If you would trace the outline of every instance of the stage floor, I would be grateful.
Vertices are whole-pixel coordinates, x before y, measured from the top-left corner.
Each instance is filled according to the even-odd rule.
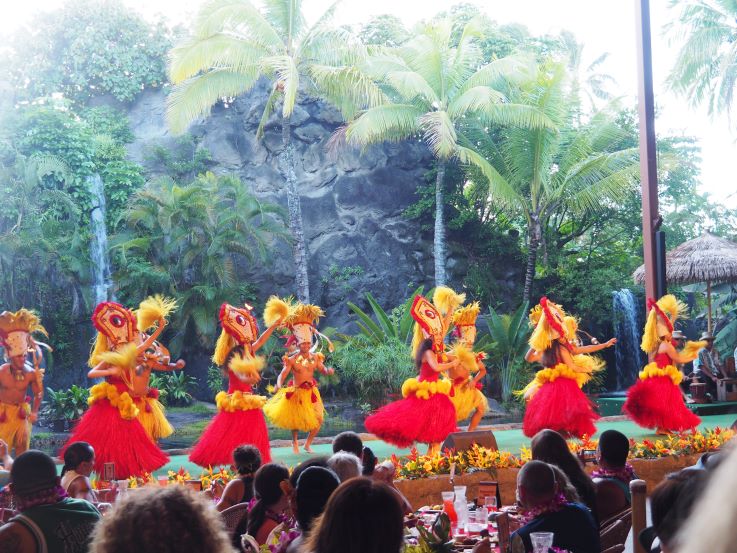
[[[709,415],[724,415],[733,414],[737,419],[737,402],[730,402],[694,403],[687,403],[686,406],[696,414],[702,417]],[[622,414],[622,407],[625,401],[625,396],[619,396],[615,397],[600,397],[596,398],[596,403],[598,407],[598,412],[603,416],[616,416]]]
[[[654,432],[640,427],[628,420],[603,420],[598,423],[597,427],[599,432],[609,429],[615,429],[638,441],[645,439],[657,439],[658,437]],[[494,427],[490,427],[494,432],[499,449],[518,453],[523,446],[529,447],[530,440],[524,436],[521,429],[501,430],[494,430]],[[274,462],[279,462],[291,467],[312,456],[304,451],[297,455],[293,453],[291,447],[272,448],[272,455]],[[165,474],[169,470],[177,470],[182,467],[189,471],[193,478],[197,478],[202,472],[201,468],[189,462],[185,455],[171,456],[171,462],[155,474]],[[380,460],[390,457],[394,453],[401,456],[409,453],[409,449],[399,449],[380,440],[372,440],[365,442]],[[734,413],[717,415],[703,416],[700,428],[729,427],[734,423],[737,417]],[[313,445],[314,455],[328,455],[333,452],[330,444]],[[421,445],[419,449],[423,454],[427,446]]]

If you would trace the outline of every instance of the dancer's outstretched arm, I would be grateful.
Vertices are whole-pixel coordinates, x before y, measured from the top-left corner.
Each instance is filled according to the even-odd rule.
[[[607,348],[617,343],[617,338],[613,338],[602,344],[593,344],[586,346],[573,346],[572,350],[573,354],[580,354],[593,353]]]
[[[252,345],[254,353],[260,349],[264,345],[271,335],[276,328],[282,323],[282,319],[279,320],[266,329],[262,334]]]

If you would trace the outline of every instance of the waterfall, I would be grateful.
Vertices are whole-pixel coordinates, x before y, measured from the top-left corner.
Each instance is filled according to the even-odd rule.
[[[89,191],[92,197],[92,208],[90,214],[90,228],[93,235],[90,245],[90,254],[92,265],[93,287],[93,297],[96,304],[111,299],[110,294],[112,282],[108,252],[108,243],[105,219],[106,213],[106,203],[102,178],[96,173],[86,178]]]
[[[638,307],[632,292],[625,288],[613,293],[613,308],[615,336],[618,340],[615,347],[616,367],[616,382],[617,390],[624,390],[634,383],[641,368],[642,356],[640,349],[640,336],[641,328],[638,315]]]

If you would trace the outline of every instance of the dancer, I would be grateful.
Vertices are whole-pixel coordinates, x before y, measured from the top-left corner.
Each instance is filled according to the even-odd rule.
[[[89,378],[105,378],[104,382],[94,385],[90,390],[89,407],[59,454],[63,456],[65,450],[71,443],[81,441],[89,443],[95,451],[95,472],[103,475],[105,463],[114,463],[115,479],[122,479],[153,472],[168,462],[168,457],[157,447],[138,419],[139,411],[134,402],[132,380],[137,365],[164,329],[166,322],[162,314],[157,329],[145,339],[138,330],[135,316],[130,310],[115,302],[103,302],[98,305],[92,315],[92,321],[98,332],[88,363],[92,368],[88,373]]]
[[[49,347],[41,342],[35,341],[31,334],[37,332],[47,335],[46,331],[35,314],[27,309],[23,308],[15,312],[6,311],[0,314],[0,343],[3,347],[8,361],[0,366],[0,439],[7,443],[9,455],[15,448],[15,456],[19,455],[29,448],[32,425],[38,418],[38,413],[43,397],[43,369],[41,369],[42,352],[39,346]],[[26,395],[29,385],[33,394],[33,404],[29,405],[29,399]],[[32,359],[32,365],[28,363],[29,352]]]
[[[174,430],[166,418],[164,408],[159,399],[159,390],[150,386],[151,371],[171,371],[184,368],[186,362],[180,359],[175,363],[170,363],[171,357],[169,352],[159,341],[155,341],[143,353],[141,362],[137,366],[135,371],[130,375],[131,395],[138,410],[138,418],[149,436],[155,442],[172,434]],[[151,336],[147,332],[158,329],[157,324],[161,327],[166,324],[166,318],[176,307],[176,301],[157,295],[142,301],[136,313],[137,325],[141,342],[145,341]]]
[[[455,332],[456,340],[450,354],[458,358],[459,364],[449,370],[448,374],[452,381],[453,386],[450,398],[456,409],[456,419],[458,423],[474,413],[468,427],[468,432],[476,429],[482,417],[488,410],[488,401],[481,391],[481,381],[487,372],[483,362],[485,356],[484,352],[474,353],[473,348],[476,337],[476,320],[480,310],[478,301],[454,311],[452,320],[455,326]]]
[[[593,435],[596,430],[594,423],[599,417],[590,401],[580,388],[591,379],[592,374],[604,366],[599,359],[578,352],[595,352],[612,345],[614,341],[582,347],[572,345],[577,327],[576,319],[566,315],[561,306],[557,305],[543,297],[540,302],[530,313],[530,323],[535,328],[529,340],[530,349],[525,356],[525,361],[541,363],[544,368],[538,371],[533,379],[521,393],[528,402],[523,421],[523,433],[531,438],[541,430],[550,429],[565,435],[580,437]]]
[[[443,340],[448,328],[444,322],[446,320],[438,309],[423,296],[416,295],[411,308],[411,315],[416,322],[414,330],[413,351],[419,378],[409,378],[403,383],[402,390],[403,399],[391,403],[381,408],[365,420],[366,429],[388,443],[404,448],[416,442],[428,443],[428,454],[435,454],[439,452],[441,442],[452,432],[457,431],[455,407],[449,398],[452,383],[447,380],[439,380],[440,373],[445,372],[458,366],[458,359],[449,360],[445,353]]]
[[[212,360],[228,376],[228,390],[219,392],[215,398],[218,412],[193,449],[189,457],[191,461],[203,467],[231,464],[233,452],[238,446],[249,444],[258,448],[263,462],[269,463],[271,459],[268,432],[262,411],[267,398],[253,394],[253,388],[260,380],[260,372],[265,365],[265,358],[254,355],[267,341],[275,329],[289,313],[289,305],[280,300],[272,298],[267,302],[265,319],[272,322],[259,337],[257,319],[252,315],[252,306],[236,307],[226,303],[222,305],[219,314],[222,331],[216,345]]]
[[[265,414],[276,426],[292,431],[293,443],[293,451],[299,454],[298,432],[309,432],[304,445],[305,452],[312,453],[311,445],[324,420],[324,408],[314,375],[316,370],[326,375],[334,375],[334,369],[325,367],[324,362],[325,356],[320,352],[312,352],[313,339],[319,340],[322,335],[317,330],[315,324],[324,314],[321,308],[315,305],[300,303],[291,307],[289,316],[284,322],[291,330],[296,340],[299,352],[295,356],[283,355],[283,368],[278,377],[274,395],[264,407]],[[284,382],[291,372],[294,376],[293,380],[285,387]]]
[[[637,382],[629,388],[622,410],[640,426],[655,429],[658,434],[667,434],[696,428],[701,419],[686,407],[679,385],[683,375],[674,364],[679,363],[686,363],[696,358],[700,349],[705,346],[705,342],[687,342],[682,351],[678,352],[671,342],[675,322],[686,307],[672,295],[666,295],[658,300],[648,299],[649,312],[640,348],[647,353],[650,361],[640,373]]]

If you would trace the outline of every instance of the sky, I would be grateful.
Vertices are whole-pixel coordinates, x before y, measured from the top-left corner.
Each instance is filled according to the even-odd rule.
[[[479,0],[474,2],[495,21],[502,23],[523,23],[534,34],[555,34],[564,29],[571,31],[584,46],[584,66],[606,51],[610,54],[601,70],[613,76],[618,83],[614,90],[625,105],[636,105],[637,83],[635,41],[635,0]],[[732,170],[737,156],[737,121],[730,127],[725,115],[710,118],[704,108],[692,108],[685,99],[675,96],[666,89],[664,81],[675,60],[678,45],[670,44],[662,31],[663,25],[677,15],[668,9],[668,0],[651,0],[651,18],[653,34],[653,59],[654,89],[657,109],[656,132],[660,135],[685,135],[697,137],[702,150],[702,174],[699,190],[731,208],[737,208],[737,178]],[[343,0],[336,15],[335,24],[359,25],[374,16],[387,13],[397,16],[409,27],[419,21],[447,9],[456,2],[445,0]],[[126,4],[150,19],[160,15],[173,23],[186,23],[196,12],[202,0],[122,0]],[[27,0],[7,5],[12,0],[0,0],[1,9],[0,34],[10,33],[37,12],[53,9],[63,4],[63,0]],[[334,0],[304,0],[304,7],[308,20],[315,20]]]

